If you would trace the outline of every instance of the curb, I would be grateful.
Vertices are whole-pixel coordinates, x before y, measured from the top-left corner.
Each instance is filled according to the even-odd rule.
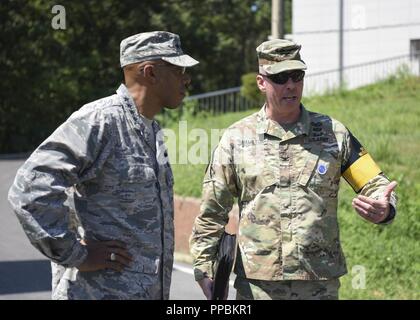
[[[193,263],[193,258],[188,254],[180,252],[175,252],[174,255],[174,261],[179,262],[187,263],[188,264],[192,265]]]

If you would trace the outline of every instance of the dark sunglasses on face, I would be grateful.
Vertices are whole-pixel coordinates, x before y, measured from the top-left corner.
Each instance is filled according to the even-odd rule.
[[[289,78],[293,79],[291,80],[296,83],[302,81],[304,77],[305,73],[305,71],[301,70],[293,70],[295,71],[287,72],[283,72],[276,74],[270,75],[266,75],[271,81],[277,84],[281,84],[281,85],[285,84],[288,80]]]

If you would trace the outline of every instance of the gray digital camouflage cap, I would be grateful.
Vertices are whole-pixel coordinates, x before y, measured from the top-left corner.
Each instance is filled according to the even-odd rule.
[[[264,42],[256,48],[259,66],[259,72],[266,75],[279,73],[290,70],[306,70],[306,65],[301,58],[299,53],[301,46],[291,41],[283,39],[275,39]]]
[[[188,55],[183,53],[181,46],[179,35],[164,31],[154,31],[133,35],[121,41],[120,48],[120,64],[122,68],[127,65],[144,61],[161,59],[175,65],[183,67],[191,67],[199,63],[199,62]]]

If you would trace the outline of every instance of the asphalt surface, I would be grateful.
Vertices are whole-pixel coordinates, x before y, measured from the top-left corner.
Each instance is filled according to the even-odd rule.
[[[51,270],[49,261],[31,245],[23,231],[16,217],[9,206],[7,199],[7,192],[13,181],[17,170],[23,162],[23,160],[0,160],[0,300],[46,300],[50,299],[51,289]],[[180,262],[176,262],[174,266],[170,296],[170,300],[204,300],[204,296],[194,279],[192,273],[192,269],[190,265]],[[229,299],[234,299],[235,295],[235,290],[230,286],[229,295]]]

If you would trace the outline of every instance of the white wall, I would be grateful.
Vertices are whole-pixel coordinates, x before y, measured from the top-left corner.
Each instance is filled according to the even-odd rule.
[[[344,0],[344,67],[356,65],[410,54],[410,39],[420,39],[420,0]],[[293,0],[292,34],[287,36],[302,45],[301,56],[308,66],[307,75],[332,70],[337,70],[339,66],[339,0]],[[345,72],[345,81],[348,87],[352,88],[372,82],[394,72],[402,62],[408,63],[415,73],[419,73],[418,62],[406,58],[381,64],[372,65],[368,67],[353,68]],[[317,80],[311,84],[310,77],[307,78],[307,89],[318,92],[338,84],[338,72],[312,78]]]

